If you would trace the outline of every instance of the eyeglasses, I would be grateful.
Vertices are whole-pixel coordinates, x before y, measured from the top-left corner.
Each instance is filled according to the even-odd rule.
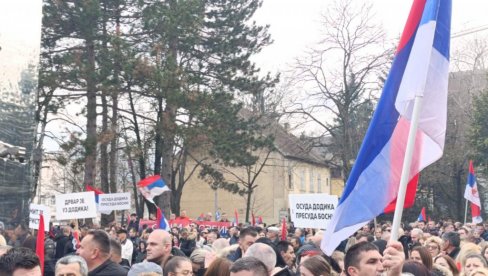
[[[439,247],[435,245],[428,245],[427,248],[430,249],[436,250],[440,248]]]

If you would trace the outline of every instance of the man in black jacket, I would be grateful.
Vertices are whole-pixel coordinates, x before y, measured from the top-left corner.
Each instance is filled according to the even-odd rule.
[[[61,229],[61,233],[58,234],[55,239],[56,243],[55,258],[57,260],[72,252],[69,249],[73,248],[71,233],[71,228],[68,226],[63,226]]]
[[[232,261],[234,262],[242,257],[246,251],[257,239],[257,231],[252,227],[247,227],[249,228],[242,229],[240,232],[239,239],[238,244],[239,242],[239,246],[236,251],[230,254],[227,258]]]
[[[458,233],[456,232],[447,232],[449,233],[444,233],[442,236],[442,251],[453,259],[455,260],[460,251],[460,238]]]
[[[89,272],[88,276],[127,276],[127,270],[110,260],[110,239],[107,233],[101,230],[90,230],[80,243],[80,247],[77,251],[77,254],[83,258],[84,258],[87,263]]]

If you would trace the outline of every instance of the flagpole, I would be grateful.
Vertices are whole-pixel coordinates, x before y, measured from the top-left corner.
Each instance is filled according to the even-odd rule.
[[[469,200],[465,199],[466,202],[465,207],[465,213],[464,220],[464,224],[466,224],[467,218],[468,205],[468,201]]]
[[[402,170],[401,178],[396,203],[391,235],[390,239],[394,241],[398,240],[399,230],[403,213],[406,190],[409,180],[411,164],[415,143],[419,117],[420,111],[422,109],[423,95],[416,95],[414,101],[414,105],[412,115],[411,123],[409,131],[407,143],[403,165]]]

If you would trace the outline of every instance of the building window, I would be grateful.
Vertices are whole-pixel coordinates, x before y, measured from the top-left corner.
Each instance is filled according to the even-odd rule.
[[[305,170],[303,170],[301,171],[300,180],[300,190],[303,192],[305,192]]]
[[[50,204],[53,206],[55,206],[56,203],[55,196],[52,196],[50,200]]]
[[[339,168],[331,168],[331,177],[334,178],[342,178],[342,170]]]
[[[322,175],[318,174],[317,179],[317,191],[318,193],[322,193],[322,187],[321,180],[321,176]]]
[[[310,169],[310,176],[309,174],[310,178],[310,184],[309,182],[310,186],[308,187],[310,187],[309,191],[312,192],[314,192],[314,178],[313,169]]]

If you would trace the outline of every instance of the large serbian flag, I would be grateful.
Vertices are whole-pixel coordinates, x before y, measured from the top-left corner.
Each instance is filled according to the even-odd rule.
[[[471,211],[472,219],[473,223],[481,223],[483,220],[481,216],[481,206],[479,194],[473,165],[473,163],[470,159],[469,166],[469,171],[467,181],[467,183],[464,195],[465,199],[467,199],[471,204]]]
[[[155,175],[143,179],[138,182],[137,186],[139,190],[145,198],[151,202],[153,202],[154,197],[155,197],[162,194],[162,193],[166,191],[170,191],[170,190],[166,185],[159,175]]]
[[[414,0],[407,22],[405,27],[388,77],[370,125],[333,217],[325,232],[321,245],[323,251],[330,255],[340,242],[348,237],[378,215],[397,197],[405,152],[412,115],[414,100],[418,96],[423,98],[423,105],[420,111],[409,181],[415,178],[421,170],[441,157],[443,152],[446,127],[447,105],[447,93],[449,58],[451,10],[451,0]]]

